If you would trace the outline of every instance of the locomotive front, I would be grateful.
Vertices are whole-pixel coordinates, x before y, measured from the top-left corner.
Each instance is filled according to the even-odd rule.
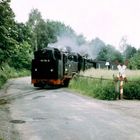
[[[31,70],[32,85],[33,83],[35,87],[42,87],[46,85],[60,85],[62,81],[63,77],[63,56],[59,50],[55,48],[48,48],[48,47],[41,50],[36,51],[34,54],[34,59],[32,61],[32,72]]]

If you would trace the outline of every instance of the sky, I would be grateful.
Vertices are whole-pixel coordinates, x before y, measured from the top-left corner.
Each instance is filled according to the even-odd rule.
[[[140,0],[11,0],[11,7],[13,10],[16,16],[16,20],[19,22],[26,22],[28,19],[29,14],[31,10],[31,9],[36,8],[41,12],[43,18],[46,19],[57,21],[59,21],[65,24],[65,25],[69,25],[77,34],[83,34],[87,40],[91,40],[96,38],[97,37],[99,38],[107,44],[111,44],[117,48],[119,48],[120,42],[123,37],[125,37],[127,43],[135,47],[136,48],[140,48]]]

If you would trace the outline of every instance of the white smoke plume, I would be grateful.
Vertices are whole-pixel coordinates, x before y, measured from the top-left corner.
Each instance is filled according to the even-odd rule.
[[[85,44],[79,45],[77,41],[74,37],[64,36],[65,37],[60,36],[62,37],[57,37],[57,42],[52,44],[49,44],[48,47],[52,47],[57,48],[60,50],[65,51],[69,51],[78,53],[83,56],[85,56],[89,58],[94,59],[97,57],[96,48],[97,47],[91,46],[91,44],[87,42],[83,43]]]

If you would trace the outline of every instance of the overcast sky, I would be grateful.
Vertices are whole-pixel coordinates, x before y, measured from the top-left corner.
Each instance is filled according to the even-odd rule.
[[[11,0],[11,6],[13,10],[16,15],[16,20],[19,22],[23,22],[27,21],[28,17],[29,14],[32,8],[37,8],[41,13],[44,19],[48,19],[62,22],[66,25],[68,25],[78,34],[83,34],[87,39],[88,40],[95,39],[93,38],[98,37],[102,40],[107,44],[109,44],[113,45],[118,48],[120,40],[124,35],[127,39],[127,42],[137,48],[140,48],[140,0]]]

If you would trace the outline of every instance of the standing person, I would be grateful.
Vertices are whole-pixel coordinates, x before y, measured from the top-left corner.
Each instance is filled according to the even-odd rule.
[[[120,64],[117,66],[119,73],[117,76],[118,78],[122,77],[124,80],[126,77],[125,71],[127,67],[127,66],[121,63],[122,64]]]
[[[122,78],[122,81],[123,79],[126,83],[127,81],[126,74],[125,73],[128,63],[127,59],[124,64],[122,63],[118,63],[118,60],[116,64],[117,64],[117,68],[119,72],[119,75],[118,73],[117,78]]]
[[[118,90],[115,90],[121,94],[119,94],[120,96],[119,95],[120,99],[123,99],[123,81],[127,82],[127,80],[126,76],[125,71],[127,67],[128,61],[125,61],[124,65],[123,63],[118,63],[118,60],[116,64],[117,64],[117,66],[119,73],[117,75],[117,80],[116,89]]]

